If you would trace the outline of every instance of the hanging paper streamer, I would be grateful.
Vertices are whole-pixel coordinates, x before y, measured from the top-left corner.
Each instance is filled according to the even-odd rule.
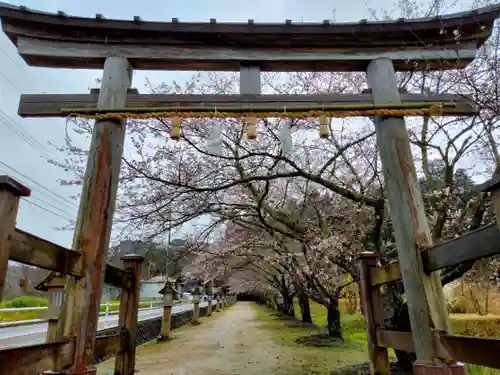
[[[213,121],[213,125],[209,136],[206,144],[207,152],[214,155],[222,156],[223,154],[221,138],[222,129],[220,121]]]
[[[180,139],[181,131],[181,118],[179,117],[173,117],[171,121],[171,131],[170,138],[173,140],[178,140]]]
[[[281,126],[279,137],[283,154],[287,154],[291,152],[292,150],[293,142],[291,133],[288,121],[285,121],[282,127]]]
[[[329,137],[328,119],[327,119],[326,115],[320,115],[319,118],[319,134],[320,138],[324,139]]]
[[[246,127],[246,131],[247,139],[251,140],[256,139],[257,135],[257,125],[258,119],[255,117],[248,117],[244,119]]]

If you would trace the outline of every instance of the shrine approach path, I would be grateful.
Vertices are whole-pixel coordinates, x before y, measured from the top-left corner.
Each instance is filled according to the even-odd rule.
[[[275,344],[268,331],[259,328],[260,323],[256,319],[256,314],[251,303],[247,302],[239,302],[221,313],[217,313],[212,317],[203,320],[201,326],[186,325],[172,332],[172,340],[160,344],[152,343],[137,349],[136,364],[135,371],[141,375],[254,375],[271,374],[275,375],[294,374],[297,368],[293,368],[293,349]],[[113,374],[114,361],[110,360],[98,366],[98,375]]]

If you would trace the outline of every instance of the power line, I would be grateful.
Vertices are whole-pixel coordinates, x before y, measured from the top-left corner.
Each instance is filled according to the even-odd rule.
[[[44,146],[39,142],[30,134],[26,130],[21,124],[17,123],[7,114],[0,108],[0,114],[6,118],[0,117],[0,123],[6,127],[18,136],[37,152],[45,159],[55,158],[50,152],[46,150]]]
[[[39,186],[50,193],[68,203],[72,205],[73,207],[78,208],[78,206],[73,202],[44,186],[30,177],[26,175],[9,165],[4,162],[0,161],[0,164],[17,173],[35,184]]]
[[[0,108],[0,114],[4,116],[7,119],[0,118],[1,123],[8,128],[26,142],[30,146],[38,152],[40,153],[40,155],[46,159],[52,158],[56,159],[41,143],[28,132],[26,130],[24,127],[13,119]],[[22,93],[18,86],[8,77],[0,70],[0,75],[9,83],[20,93]],[[16,62],[3,50],[1,51],[13,62],[16,67],[20,68]]]
[[[43,203],[48,205],[61,212],[69,216],[72,216],[72,214],[66,211],[61,208],[58,207],[51,203],[44,200],[39,197],[35,196],[33,196],[25,199],[30,199],[30,198],[39,200],[39,201],[43,202]]]
[[[35,203],[23,197],[22,199],[26,202],[43,210],[51,214],[59,217],[63,219],[71,222],[75,220],[74,219],[70,219],[63,216]]]

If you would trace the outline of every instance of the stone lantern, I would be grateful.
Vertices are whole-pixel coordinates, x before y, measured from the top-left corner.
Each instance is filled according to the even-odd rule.
[[[172,309],[174,300],[177,296],[176,285],[167,279],[163,288],[158,292],[163,295],[163,308],[162,329],[160,334],[157,341],[164,341],[170,338]]]
[[[201,295],[200,287],[201,286],[197,285],[194,290],[192,294],[193,298],[193,311],[192,324],[199,324],[200,305]]]
[[[208,280],[210,281],[205,282],[204,286],[204,290],[208,298],[207,299],[208,304],[207,307],[207,316],[211,316],[212,312],[213,289],[212,286],[212,280]]]

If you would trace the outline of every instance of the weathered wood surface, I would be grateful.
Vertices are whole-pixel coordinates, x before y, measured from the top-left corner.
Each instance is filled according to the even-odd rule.
[[[96,121],[93,131],[77,223],[75,230],[73,248],[83,253],[84,274],[82,278],[69,280],[67,287],[67,300],[61,316],[65,329],[63,334],[67,337],[75,337],[75,354],[71,372],[86,372],[92,367],[94,346],[98,320],[101,295],[112,224],[125,134],[125,120],[119,121]],[[124,105],[127,91],[131,83],[132,69],[127,60],[120,57],[109,57],[105,63],[98,104],[98,108],[118,107]]]
[[[19,204],[20,197],[30,195],[30,190],[16,181],[9,177],[2,175],[0,178],[0,303],[2,300],[4,287],[7,274],[8,263],[10,255],[9,239],[13,232],[14,232]]]
[[[15,229],[9,241],[9,258],[10,260],[73,276],[79,277],[83,276],[82,266],[80,260],[82,252],[68,249],[18,229]],[[107,263],[105,271],[105,283],[122,288],[130,288],[131,278],[129,273],[124,270]]]
[[[137,331],[141,273],[141,265],[145,257],[131,254],[122,257],[124,268],[133,275],[133,286],[129,289],[121,289],[119,320],[118,325],[121,331],[125,333],[121,341],[119,350],[115,360],[115,374],[126,375],[134,375],[136,345],[135,347]]]
[[[358,262],[360,273],[361,295],[364,314],[366,321],[366,327],[370,360],[371,365],[373,370],[372,374],[386,374],[390,373],[390,367],[387,347],[380,346],[377,339],[377,329],[383,328],[383,313],[380,295],[380,288],[373,288],[371,284],[370,270],[376,266],[376,253],[362,253],[359,258]]]
[[[479,365],[493,368],[500,369],[500,357],[498,354],[500,351],[500,339],[496,339],[475,337],[433,334],[433,345],[435,346],[438,356],[443,359]],[[380,330],[377,333],[379,344],[389,348],[393,348],[408,352],[414,352],[414,347],[411,333],[394,331]]]
[[[424,269],[427,273],[439,270],[449,266],[454,266],[470,260],[476,260],[500,254],[500,231],[495,224],[490,224],[479,229],[468,233],[458,238],[441,243],[422,251],[422,261]],[[371,278],[373,286],[380,285],[401,279],[400,267],[398,262],[394,262],[382,268],[373,268]]]
[[[365,48],[354,49],[350,47],[338,48],[323,48],[312,51],[308,48],[286,48],[264,49],[214,46],[210,47],[176,46],[163,46],[151,44],[109,44],[62,42],[51,40],[42,40],[33,38],[17,37],[18,52],[28,65],[34,66],[68,68],[100,69],[108,56],[122,56],[128,59],[136,70],[239,71],[241,64],[258,64],[263,71],[364,71],[368,63],[374,59],[383,58],[392,59],[397,71],[408,71],[438,69],[460,69],[465,67],[475,58],[477,50],[475,42],[456,45],[449,49],[438,46],[421,48],[417,46],[411,47],[369,49]]]
[[[118,351],[120,347],[121,341],[123,339],[122,335],[118,334],[111,334],[113,335],[108,335],[96,337],[94,349],[94,358],[101,358],[110,356],[115,355]]]
[[[405,291],[416,353],[419,360],[435,360],[436,353],[432,345],[431,325],[430,316],[436,329],[449,332],[450,326],[439,275],[425,275],[420,253],[420,247],[432,245],[432,239],[428,225],[410,146],[409,138],[404,119],[400,118],[383,118],[377,117],[375,123],[378,148],[383,169],[398,255]],[[372,90],[374,103],[401,103],[393,64],[388,58],[374,60],[368,65],[367,72],[368,85]]]
[[[9,241],[10,255],[10,260],[58,272],[69,275],[78,276],[82,276],[82,272],[81,265],[79,261],[82,254],[78,251],[74,251],[58,245],[21,230],[16,229],[13,233]]]
[[[29,375],[40,374],[45,370],[53,369],[55,364],[55,359],[59,354],[63,367],[71,364],[73,348],[74,348],[73,342],[65,340],[57,342],[41,344],[12,348],[0,350],[0,375]]]
[[[187,106],[198,107],[203,106],[220,108],[222,110],[226,107],[238,107],[251,105],[255,108],[273,106],[302,106],[328,104],[373,104],[373,98],[371,94],[341,94],[295,95],[184,95],[177,94],[169,95],[162,94],[158,95],[152,94],[128,94],[126,100],[126,108],[151,108],[166,107]],[[23,94],[21,96],[18,113],[22,117],[62,117],[61,108],[95,108],[98,94]],[[452,94],[429,95],[415,94],[401,94],[401,103],[428,102],[454,102],[456,107],[443,107],[443,116],[469,116],[477,113],[477,109],[472,105],[471,97]]]
[[[328,20],[315,23],[295,23],[289,20],[278,23],[259,23],[249,19],[247,23],[218,23],[214,18],[207,22],[183,22],[174,17],[171,22],[147,22],[136,16],[130,20],[117,20],[107,19],[101,15],[91,18],[69,16],[63,12],[52,13],[42,12],[5,4],[0,5],[0,15],[4,31],[14,43],[19,35],[34,37],[42,39],[71,40],[86,43],[106,41],[110,44],[118,42],[144,44],[148,41],[164,44],[193,45],[222,45],[220,44],[259,46],[266,48],[275,46],[288,47],[292,45],[308,47],[373,46],[397,47],[403,45],[456,45],[456,40],[452,31],[459,26],[461,40],[474,41],[481,45],[490,36],[494,19],[498,16],[499,6],[493,5],[469,11],[434,17],[415,19],[403,19],[376,21],[361,20],[357,22],[333,23]],[[447,31],[440,34],[439,30]]]

